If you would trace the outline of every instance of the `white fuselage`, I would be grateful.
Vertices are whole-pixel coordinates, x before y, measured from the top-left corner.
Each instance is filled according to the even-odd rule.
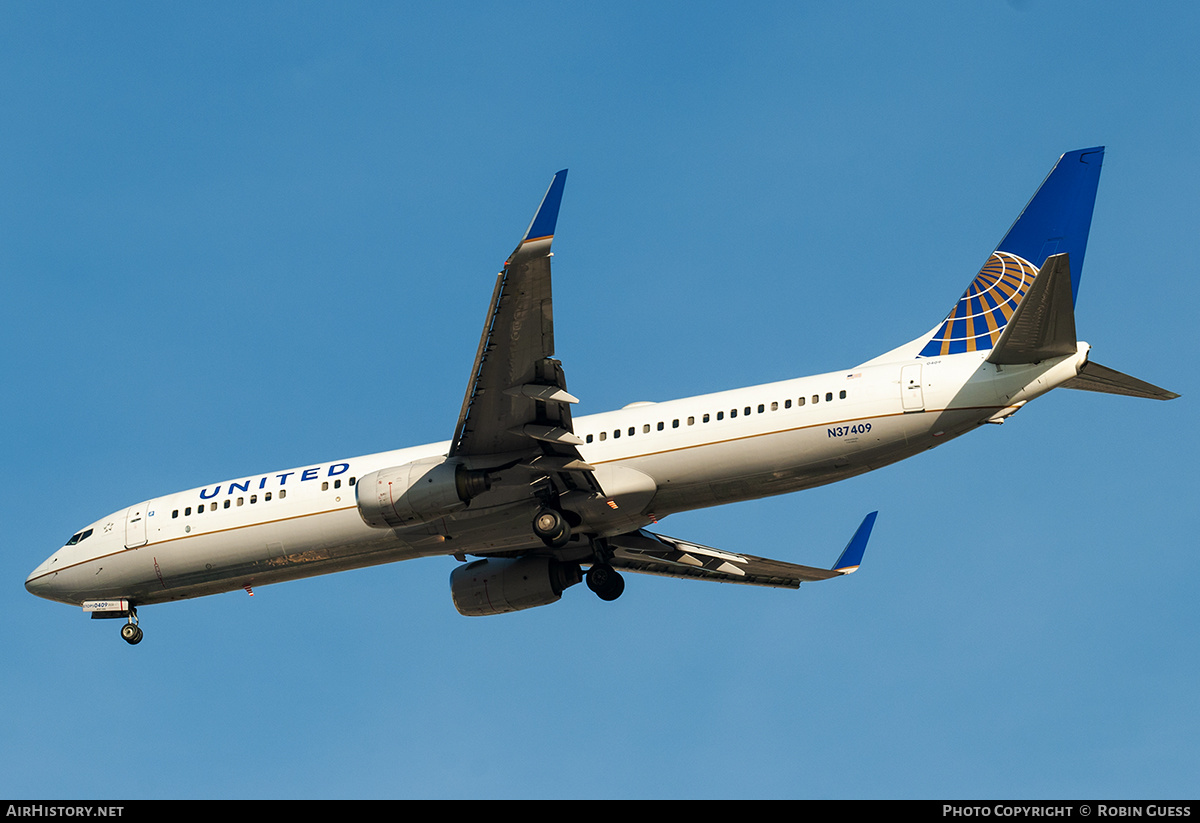
[[[849,370],[666,402],[633,404],[617,411],[575,418],[582,458],[592,465],[609,502],[602,515],[587,519],[592,533],[603,536],[636,529],[675,512],[796,491],[863,473],[926,450],[987,422],[1001,420],[1027,402],[1075,376],[1086,359],[1087,344],[1080,344],[1077,353],[1033,365],[997,367],[985,362],[987,352],[870,363]],[[448,453],[448,441],[245,477],[148,500],[100,519],[79,533],[88,535],[54,553],[29,576],[26,587],[42,597],[74,604],[102,598],[125,598],[141,606],[423,556],[513,551],[529,544],[534,502],[502,491],[480,495],[464,512],[401,530],[371,528],[359,517],[354,481],[370,472]]]

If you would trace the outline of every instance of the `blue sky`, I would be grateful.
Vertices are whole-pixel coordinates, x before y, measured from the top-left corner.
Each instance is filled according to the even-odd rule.
[[[1197,291],[1186,244],[1198,222],[1196,7],[1187,3],[1027,2],[642,4],[5,4],[0,19],[0,274],[3,278],[4,485],[0,601],[8,616],[0,675],[0,795],[38,798],[535,797],[1196,797],[1198,714],[1195,367],[1179,335],[1193,328]],[[557,349],[583,413],[849,367],[929,329],[944,316],[1061,152],[1101,143],[1107,149],[1077,313],[1096,360],[1184,394],[1169,404],[1060,390],[1007,421],[872,475],[802,494],[674,516],[660,529],[701,543],[814,565],[832,561],[866,511],[882,512],[860,573],[789,592],[635,577],[612,605],[574,588],[556,605],[488,620],[459,617],[448,595],[449,558],[405,563],[143,610],[144,643],[129,648],[112,624],[28,595],[24,577],[79,526],[149,497],[238,476],[448,438],[452,433],[494,278],[557,168],[571,168],[555,242]]]

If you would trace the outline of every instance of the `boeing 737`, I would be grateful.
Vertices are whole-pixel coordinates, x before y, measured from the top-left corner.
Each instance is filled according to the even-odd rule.
[[[666,402],[634,403],[614,411],[573,419],[563,366],[554,358],[550,252],[568,172],[556,173],[522,239],[498,275],[456,428],[449,441],[240,477],[140,502],[81,528],[27,577],[26,588],[37,596],[80,607],[94,618],[123,618],[122,637],[132,645],[140,642],[139,607],[420,557],[449,555],[461,562],[450,575],[450,596],[463,616],[492,615],[549,604],[582,579],[603,600],[615,600],[624,590],[623,572],[789,588],[854,572],[861,561],[877,513],[867,514],[832,568],[810,567],[697,544],[646,530],[671,513],[802,490],[852,477],[914,455],[989,423],[999,423],[1056,386],[1166,400],[1177,395],[1090,361],[1090,346],[1076,339],[1074,309],[1103,157],[1100,146],[1063,154],[946,318],[917,339],[849,369]]]

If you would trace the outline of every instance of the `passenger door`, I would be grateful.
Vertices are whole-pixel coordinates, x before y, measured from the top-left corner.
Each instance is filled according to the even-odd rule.
[[[149,502],[131,507],[127,510],[125,544],[126,548],[135,548],[147,544],[147,526],[146,522]]]

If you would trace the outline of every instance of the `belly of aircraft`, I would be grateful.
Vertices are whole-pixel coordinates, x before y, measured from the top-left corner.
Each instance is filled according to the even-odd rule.
[[[772,434],[757,438],[712,445],[691,453],[672,454],[664,461],[658,457],[630,464],[662,480],[649,510],[659,518],[675,512],[784,494],[829,484],[894,463],[945,442],[977,427],[981,422],[979,411],[971,409],[896,415],[872,419],[868,430],[863,420]]]

